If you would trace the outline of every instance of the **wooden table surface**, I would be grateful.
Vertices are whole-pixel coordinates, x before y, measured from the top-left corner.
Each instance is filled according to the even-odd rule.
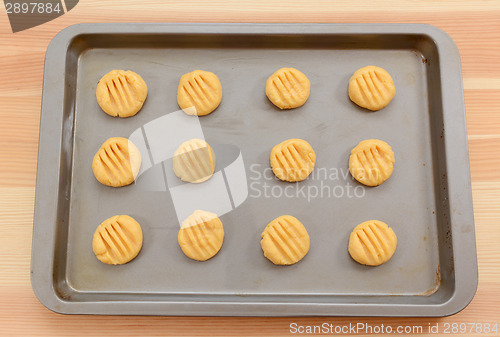
[[[417,325],[440,324],[442,334],[445,323],[500,323],[500,174],[495,173],[500,165],[500,0],[462,1],[457,0],[437,1],[426,0],[352,1],[276,1],[270,0],[182,1],[82,0],[73,10],[55,20],[28,30],[12,34],[5,11],[0,14],[0,278],[0,336],[148,336],[173,335],[192,336],[205,335],[214,336],[251,335],[278,336],[290,334],[289,325],[293,322],[304,325],[328,322],[336,325],[365,322],[375,325]],[[479,284],[476,296],[467,308],[454,316],[442,318],[260,318],[74,316],[55,314],[39,303],[32,291],[30,281],[30,259],[40,110],[44,57],[47,45],[57,32],[70,25],[85,22],[289,22],[374,23],[387,22],[432,24],[446,31],[457,43],[462,59],[476,231],[479,272]]]

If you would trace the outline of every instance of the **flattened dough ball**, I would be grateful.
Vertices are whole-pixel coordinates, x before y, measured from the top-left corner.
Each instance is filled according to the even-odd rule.
[[[216,161],[215,155],[212,149],[206,141],[199,139],[192,139],[181,144],[175,152],[173,159],[173,166],[174,172],[181,180],[192,183],[200,183],[210,179],[213,175],[215,169]]]
[[[195,70],[182,76],[179,83],[177,98],[179,107],[187,114],[201,116],[207,115],[214,111],[218,107],[221,102],[222,96],[222,89],[221,84],[217,76],[211,72],[199,70]]]
[[[270,222],[262,233],[261,247],[264,253],[264,256],[277,265],[289,265],[294,264],[301,260],[308,252],[310,247],[310,238],[305,228],[299,220],[292,216],[288,215],[283,215]]]
[[[396,90],[392,78],[388,72],[380,67],[372,66],[366,66],[356,71],[350,79],[348,90],[350,99],[358,105],[369,110],[376,111],[381,109],[388,105],[395,95]]]
[[[271,75],[266,82],[265,92],[270,101],[280,109],[290,109],[302,106],[308,99],[310,92],[310,82],[305,74],[294,68],[281,68]]]
[[[141,167],[141,154],[135,145],[131,141],[126,138],[120,137],[112,137],[105,141],[96,153],[92,162],[92,170],[97,180],[102,184],[114,187],[119,187],[129,185],[134,182]]]
[[[199,210],[197,210],[184,220],[178,234],[178,241],[181,248],[185,255],[190,258],[199,261],[205,261],[216,255],[222,247],[224,236],[223,224],[216,214],[210,212]]]
[[[105,141],[95,155],[92,164],[92,169],[95,176],[98,181],[107,186],[118,187],[129,185],[134,181],[139,171],[141,163],[141,155],[138,149],[132,142],[125,138],[119,137],[112,137]]]
[[[394,232],[386,223],[376,220],[371,220],[364,222],[355,227],[350,236],[348,250],[352,258],[360,264],[372,266],[378,266],[388,261],[393,255],[397,246],[397,238]]]
[[[132,71],[117,70],[113,70],[103,76],[97,85],[96,94],[97,101],[104,112],[111,116],[126,117],[134,116],[142,107],[146,99],[148,91],[147,85],[140,75]]]
[[[142,248],[143,236],[141,227],[137,221],[128,215],[116,215],[102,222],[97,228],[94,234],[92,243],[93,251],[98,259],[103,263],[115,265],[127,263],[136,257]]]
[[[369,139],[361,142],[352,150],[349,160],[349,169],[352,176],[359,182],[368,186],[378,186],[387,180],[392,174],[395,161],[394,153],[389,145],[383,141],[375,139]]]
[[[277,145],[271,150],[270,159],[270,163],[274,174],[280,179],[284,181],[293,182],[301,181],[307,178],[314,169],[316,158],[315,152],[309,143],[301,139],[289,139]]]

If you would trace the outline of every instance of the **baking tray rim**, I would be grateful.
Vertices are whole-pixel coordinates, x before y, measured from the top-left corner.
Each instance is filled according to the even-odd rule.
[[[475,295],[478,281],[470,173],[460,57],[458,49],[451,37],[439,28],[425,24],[341,24],[289,23],[285,24],[251,23],[95,23],[73,25],[64,29],[53,38],[46,50],[40,128],[31,267],[31,281],[34,292],[40,302],[52,311],[65,314],[122,314],[167,315],[266,316],[332,316],[446,316],[459,312],[467,306]],[[284,34],[288,35],[337,34],[375,34],[386,35],[409,34],[426,36],[434,42],[439,54],[440,69],[441,79],[442,96],[445,158],[447,170],[448,188],[449,219],[452,229],[452,248],[454,259],[454,273],[455,289],[447,302],[435,304],[303,303],[271,302],[213,302],[135,301],[73,302],[58,295],[53,277],[53,262],[58,204],[48,200],[58,200],[59,193],[62,141],[60,133],[52,132],[52,125],[61,126],[62,131],[64,108],[61,97],[55,97],[47,94],[46,86],[50,85],[52,91],[64,93],[64,77],[68,47],[77,36],[91,34],[180,34],[248,34],[267,35]],[[42,242],[51,249],[50,254],[33,254],[38,251],[43,251]],[[58,174],[40,177],[41,169]],[[384,306],[384,313],[374,310]],[[457,95],[463,99],[454,99]]]

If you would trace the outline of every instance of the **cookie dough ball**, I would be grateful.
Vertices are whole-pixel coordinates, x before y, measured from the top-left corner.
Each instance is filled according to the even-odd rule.
[[[135,179],[139,171],[141,163],[141,155],[138,149],[132,142],[125,138],[119,137],[112,137],[105,141],[95,155],[92,164],[92,170],[97,180],[101,183],[108,186],[117,187],[125,186],[131,184]]]
[[[358,105],[369,110],[376,111],[381,109],[388,105],[395,95],[395,85],[389,73],[385,70],[379,67],[373,66],[366,66],[356,71],[350,79],[348,90],[350,99]]]
[[[116,70],[112,70],[101,78],[97,86],[96,93],[97,102],[106,114],[111,116],[126,117],[134,116],[142,107],[147,96],[148,90],[147,85],[140,75],[132,71]]]
[[[315,165],[316,157],[314,150],[309,143],[301,139],[289,139],[277,145],[271,150],[270,159],[270,163],[274,174],[281,180],[291,182],[297,182],[306,179],[313,170]]]
[[[301,260],[308,252],[310,247],[310,238],[305,228],[299,220],[292,216],[288,215],[283,215],[270,222],[265,229],[262,234],[261,246],[265,257],[277,265],[289,265],[294,264]]]
[[[94,234],[92,243],[93,251],[98,259],[103,263],[115,265],[127,263],[136,257],[142,248],[143,238],[141,227],[138,222],[128,215],[116,215],[102,222],[97,228]]]
[[[388,180],[392,173],[395,160],[394,153],[389,145],[383,141],[375,139],[369,139],[361,142],[352,150],[349,160],[349,169],[352,176],[359,182],[368,186],[377,186]]]
[[[216,255],[222,247],[224,236],[223,224],[216,214],[201,210],[197,210],[184,220],[178,234],[178,242],[184,254],[190,258],[199,261],[205,261]]]
[[[376,220],[370,220],[365,222],[364,222],[355,227],[350,236],[348,249],[349,253],[354,260],[363,265],[376,266],[380,265],[388,261],[393,255],[397,246],[397,238],[394,232],[386,223]]]
[[[308,99],[310,92],[310,82],[304,74],[295,68],[281,68],[270,76],[267,81],[265,91],[267,96],[272,103],[281,109],[290,109],[302,106]]]
[[[182,76],[179,83],[177,98],[179,107],[187,114],[190,115],[204,116],[209,114],[217,108],[221,102],[222,96],[222,89],[221,84],[217,76],[211,72],[199,70],[195,70]]]
[[[192,183],[200,183],[210,179],[213,175],[215,169],[216,161],[215,155],[208,143],[200,139],[192,139],[181,144],[175,152],[173,159],[173,166],[174,172],[181,180]]]

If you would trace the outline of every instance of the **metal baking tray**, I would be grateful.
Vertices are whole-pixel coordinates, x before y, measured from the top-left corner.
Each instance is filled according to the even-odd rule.
[[[477,265],[460,58],[456,45],[448,35],[433,26],[408,24],[140,24],[79,24],[61,31],[48,46],[45,63],[32,254],[32,286],[39,300],[52,311],[69,314],[221,315],[242,316],[347,315],[364,316],[446,316],[460,311],[473,299],[477,284]],[[130,214],[142,225],[145,239],[138,258],[122,266],[108,266],[95,259],[90,244],[97,225],[114,214]],[[130,137],[143,153],[143,164],[136,184],[116,189],[99,184],[91,172],[91,158],[104,140],[113,136]],[[106,116],[96,103],[95,90],[100,77],[112,69],[130,69],[142,75],[150,90],[143,109],[135,117],[122,119]],[[176,241],[180,221],[192,208],[200,208],[219,213],[226,233],[222,250],[212,259],[202,264],[184,257]],[[259,244],[261,232],[271,220],[282,214],[292,214],[303,222],[311,237],[311,249],[303,260],[292,266],[275,266],[264,257]],[[398,250],[389,262],[376,268],[359,265],[351,259],[346,249],[349,235],[354,226],[370,218],[387,222],[398,235]],[[377,188],[362,187],[347,172],[349,152],[361,139],[378,138],[391,144],[397,160],[392,178]],[[197,68],[217,73],[223,87],[223,102],[213,114],[199,118],[179,113],[175,95],[180,76]],[[182,141],[203,136],[214,148],[218,159],[215,176],[204,185],[182,185],[172,176],[171,154]],[[367,65],[383,66],[393,77],[397,90],[394,100],[384,109],[374,113],[357,107],[347,96],[347,83],[354,70]],[[269,152],[274,145],[288,138],[305,138],[317,152],[317,162],[312,177],[298,184],[280,182],[269,171]],[[311,82],[311,95],[304,107],[282,112],[270,103],[263,92],[267,77],[280,67],[296,67],[306,74]]]

